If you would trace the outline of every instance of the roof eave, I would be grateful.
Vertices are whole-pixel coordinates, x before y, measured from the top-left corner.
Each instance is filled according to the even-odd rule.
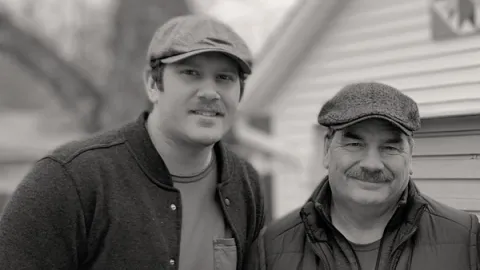
[[[341,12],[350,0],[304,0],[299,2],[295,12],[290,19],[290,23],[282,24],[284,31],[277,31],[277,35],[270,39],[262,50],[263,54],[260,61],[256,63],[252,74],[247,81],[244,96],[239,108],[240,115],[250,116],[264,112],[270,102],[282,94],[282,86],[311,50],[314,45],[319,43],[330,27],[332,22]]]

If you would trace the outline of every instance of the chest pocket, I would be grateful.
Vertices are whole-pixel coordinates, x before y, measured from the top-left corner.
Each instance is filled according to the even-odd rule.
[[[215,239],[213,245],[214,243],[214,270],[235,270],[237,265],[237,249],[234,238],[222,238],[218,239]]]

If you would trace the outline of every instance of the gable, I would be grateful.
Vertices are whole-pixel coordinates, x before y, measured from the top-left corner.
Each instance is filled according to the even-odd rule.
[[[430,1],[399,1],[387,0],[377,4],[371,0],[353,1],[333,24],[326,37],[317,43],[302,63],[295,71],[295,75],[284,84],[284,95],[270,108],[273,112],[285,109],[293,109],[292,113],[315,113],[325,101],[334,94],[344,85],[351,82],[373,80],[389,84],[400,89],[419,103],[421,115],[425,117],[468,114],[480,112],[480,39],[480,35],[473,35],[440,41],[433,40],[431,30],[431,18]],[[301,106],[291,106],[291,104],[301,104]]]

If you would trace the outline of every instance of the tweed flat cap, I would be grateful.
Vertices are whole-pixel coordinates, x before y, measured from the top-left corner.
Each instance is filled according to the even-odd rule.
[[[247,74],[251,73],[253,58],[252,54],[246,43],[232,28],[220,21],[206,15],[185,15],[175,17],[159,27],[156,31],[149,45],[147,55],[147,62],[156,59],[160,59],[163,64],[170,64],[198,54],[209,52],[220,52],[230,57],[238,63],[243,73]]]
[[[407,134],[411,134],[420,128],[420,118],[418,108],[416,102],[395,88],[388,85],[375,82],[368,82],[364,83],[358,83],[350,84],[341,89],[336,95],[324,104],[318,116],[318,124],[338,130],[370,118],[379,118],[387,120],[398,127]]]

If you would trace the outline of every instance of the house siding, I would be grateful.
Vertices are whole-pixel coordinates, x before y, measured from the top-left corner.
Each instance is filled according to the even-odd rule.
[[[280,90],[285,93],[271,105],[273,134],[300,160],[304,168],[297,172],[280,165],[274,167],[276,206],[275,217],[282,216],[305,201],[315,185],[325,173],[321,165],[322,140],[318,138],[323,133],[314,127],[317,114],[323,103],[347,83],[358,81],[379,81],[398,88],[418,102],[424,122],[432,121],[442,128],[446,123],[455,128],[448,132],[439,130],[419,135],[414,161],[419,178],[415,180],[424,192],[446,203],[473,212],[480,213],[480,148],[480,119],[454,118],[469,127],[470,133],[460,132],[454,122],[447,120],[430,120],[430,118],[451,117],[459,115],[478,114],[480,106],[480,35],[441,41],[432,40],[430,30],[430,1],[357,0],[351,2],[332,25],[327,34],[313,49]],[[446,191],[452,191],[453,195],[447,195]],[[449,167],[445,170],[435,170]]]

